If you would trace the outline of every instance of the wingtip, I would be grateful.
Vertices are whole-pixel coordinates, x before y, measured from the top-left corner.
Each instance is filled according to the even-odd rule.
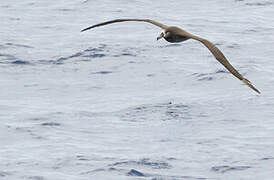
[[[252,85],[250,81],[244,78],[242,81],[252,89],[259,94],[261,94],[261,92],[256,88]]]
[[[87,31],[88,30],[94,27],[92,26],[81,30],[81,32]]]

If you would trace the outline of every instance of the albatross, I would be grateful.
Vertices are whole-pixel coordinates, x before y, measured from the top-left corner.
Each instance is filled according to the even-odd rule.
[[[260,91],[253,86],[250,81],[242,76],[230,63],[226,58],[222,52],[212,43],[206,39],[203,38],[190,33],[178,27],[174,26],[168,26],[160,23],[153,20],[147,19],[117,19],[109,21],[108,21],[93,25],[82,30],[81,31],[81,32],[97,27],[113,23],[129,21],[137,21],[150,23],[159,27],[163,30],[157,38],[157,40],[163,38],[167,41],[171,43],[176,43],[185,41],[189,39],[193,39],[198,41],[200,42],[209,49],[209,50],[218,61],[230,72],[236,77],[248,86],[255,91],[260,94]]]

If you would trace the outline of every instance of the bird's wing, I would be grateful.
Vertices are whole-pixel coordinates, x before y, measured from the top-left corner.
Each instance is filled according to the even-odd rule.
[[[199,41],[205,45],[219,62],[227,69],[236,77],[242,81],[248,86],[255,91],[260,94],[260,91],[253,86],[250,81],[242,76],[230,63],[219,49],[213,44],[209,41],[203,38],[197,37],[199,36],[191,35],[191,38]]]
[[[96,27],[105,25],[113,23],[128,21],[138,21],[147,22],[155,25],[163,29],[166,29],[168,26],[165,25],[155,21],[148,19],[117,19],[109,21],[108,21],[97,24],[94,25],[86,28],[80,31],[82,32],[90,29]]]

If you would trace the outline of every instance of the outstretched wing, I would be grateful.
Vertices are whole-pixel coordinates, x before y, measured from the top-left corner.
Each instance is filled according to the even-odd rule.
[[[240,80],[242,81],[252,89],[258,93],[260,94],[260,91],[253,86],[250,81],[242,76],[230,63],[219,49],[213,44],[209,41],[205,39],[198,37],[194,35],[191,35],[191,39],[192,38],[199,41],[205,45],[219,62],[224,66],[236,77]]]
[[[108,21],[97,24],[94,25],[89,27],[82,30],[80,31],[82,32],[90,29],[93,28],[100,26],[106,25],[108,24],[120,22],[131,21],[138,21],[147,22],[155,25],[163,29],[167,29],[165,28],[169,27],[158,22],[148,19],[117,19],[109,21]]]

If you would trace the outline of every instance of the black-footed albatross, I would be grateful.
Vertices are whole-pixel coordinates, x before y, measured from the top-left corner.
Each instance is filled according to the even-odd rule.
[[[213,44],[209,41],[205,39],[189,33],[182,29],[174,26],[167,26],[158,22],[148,19],[116,19],[114,20],[108,21],[97,24],[84,29],[81,32],[88,30],[92,28],[118,22],[131,21],[138,21],[147,22],[157,26],[163,29],[161,33],[157,38],[157,40],[163,38],[167,41],[171,43],[183,42],[189,39],[193,39],[198,41],[204,44],[210,51],[219,62],[226,68],[236,77],[247,85],[252,89],[258,93],[260,93],[260,91],[253,86],[250,81],[242,76],[229,62],[220,50]]]

